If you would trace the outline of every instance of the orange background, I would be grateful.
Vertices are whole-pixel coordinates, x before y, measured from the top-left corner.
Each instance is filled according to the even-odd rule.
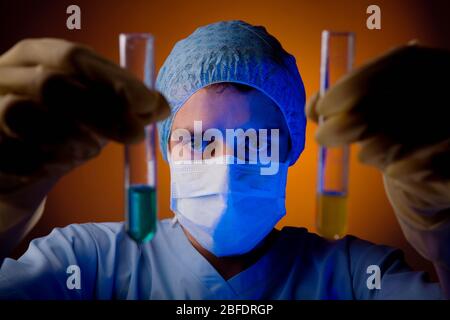
[[[305,84],[308,97],[318,89],[319,81],[320,35],[323,29],[354,31],[356,35],[356,62],[357,66],[391,48],[416,38],[426,44],[444,47],[449,45],[448,5],[443,1],[338,1],[334,0],[294,1],[211,1],[188,1],[182,0],[144,1],[22,1],[7,0],[0,3],[0,52],[4,51],[19,40],[28,37],[60,37],[85,43],[112,60],[118,62],[118,33],[123,32],[150,32],[156,37],[156,71],[160,66],[176,41],[190,34],[196,27],[221,20],[240,19],[253,24],[264,25],[296,59]],[[16,256],[24,251],[28,242],[32,238],[48,234],[53,227],[93,221],[120,221],[123,216],[123,146],[110,142],[99,157],[78,168],[61,180],[49,195],[45,215],[17,251]],[[380,174],[376,169],[359,164],[356,157],[358,147],[352,146],[349,206],[349,233],[374,242],[402,248],[405,252],[409,263],[416,268],[431,271],[431,264],[422,259],[408,244],[404,238],[385,195]],[[306,148],[297,164],[290,169],[287,192],[287,215],[278,225],[303,226],[314,232],[315,190],[317,147],[313,139],[315,125],[308,124]],[[161,218],[172,216],[169,209],[169,177],[168,166],[159,159],[159,214]],[[382,30],[370,30],[366,29],[366,7],[375,3],[381,7]],[[81,7],[81,30],[72,31],[66,30],[66,7],[74,3]]]

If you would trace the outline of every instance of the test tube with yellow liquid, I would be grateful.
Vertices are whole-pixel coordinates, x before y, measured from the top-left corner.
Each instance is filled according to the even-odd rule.
[[[318,233],[322,236],[329,239],[338,239],[344,236],[347,230],[347,206],[348,184],[349,162],[349,146],[328,148],[320,145],[319,152],[316,215],[316,225]],[[350,71],[353,64],[355,35],[350,32],[335,32],[327,30],[322,32],[321,53],[320,82],[320,94],[323,95],[329,87]],[[319,120],[319,124],[324,120],[322,117]]]

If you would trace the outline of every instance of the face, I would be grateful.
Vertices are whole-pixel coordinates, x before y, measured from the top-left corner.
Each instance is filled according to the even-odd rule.
[[[227,138],[227,129],[241,129],[245,132],[250,129],[255,130],[258,140],[244,139],[246,153],[248,157],[250,147],[256,150],[269,149],[269,154],[273,154],[274,148],[278,148],[279,162],[286,162],[290,146],[289,133],[283,116],[277,105],[267,96],[256,89],[242,92],[230,85],[219,91],[212,88],[203,88],[192,95],[177,113],[174,119],[169,147],[173,160],[185,159],[186,155],[192,157],[192,153],[201,154],[203,159],[224,155],[238,155],[238,142],[232,145]],[[197,132],[201,120],[201,131],[206,135],[209,129],[216,129],[222,133],[223,139],[212,138],[194,141],[194,129],[195,123]],[[190,140],[174,138],[174,132],[181,131],[189,133]],[[272,129],[278,129],[278,145],[274,143],[274,135],[276,130]],[[267,129],[267,135],[261,136],[261,129]],[[263,141],[268,141],[265,145]],[[210,148],[213,144],[215,148]]]

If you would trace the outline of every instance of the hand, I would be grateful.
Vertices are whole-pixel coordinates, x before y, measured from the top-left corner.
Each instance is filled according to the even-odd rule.
[[[360,146],[359,158],[363,162],[377,167],[384,173],[387,192],[404,231],[410,227],[421,232],[405,232],[405,236],[418,251],[431,260],[449,262],[447,232],[443,228],[450,219],[450,127],[448,115],[449,104],[448,93],[450,66],[450,53],[444,50],[427,48],[416,45],[408,45],[392,51],[357,69],[339,81],[321,97],[315,95],[306,107],[306,112],[311,119],[317,121],[318,117],[324,117],[316,133],[316,138],[319,143],[328,146],[336,146],[357,142]],[[439,244],[429,239],[438,237],[440,231]],[[431,238],[430,230],[437,230]]]
[[[316,95],[311,99],[306,108],[306,112],[310,118],[316,121],[319,116],[323,116],[324,120],[319,127],[316,134],[317,141],[326,146],[335,146],[357,142],[361,145],[359,157],[362,162],[378,167],[387,175],[401,181],[450,180],[450,126],[447,118],[449,101],[447,95],[449,82],[446,77],[450,71],[450,53],[443,50],[427,48],[416,45],[407,45],[382,56],[349,74],[329,89],[323,97]],[[443,202],[450,205],[450,197]]]
[[[24,189],[31,185],[46,180],[51,181],[98,154],[108,139],[126,143],[138,141],[144,137],[144,126],[152,122],[162,119],[169,114],[169,107],[162,95],[145,87],[143,83],[125,70],[98,55],[92,50],[82,45],[58,39],[27,39],[18,43],[0,57],[0,197]]]

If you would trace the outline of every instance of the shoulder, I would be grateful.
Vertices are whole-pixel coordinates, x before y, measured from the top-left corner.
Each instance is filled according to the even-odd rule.
[[[73,224],[60,228],[55,228],[48,236],[33,240],[41,242],[55,242],[60,244],[64,243],[70,245],[75,249],[82,247],[104,251],[109,249],[116,248],[121,251],[135,249],[137,250],[139,246],[126,233],[124,222],[105,222],[103,223],[93,223]],[[159,220],[157,224],[157,231],[150,243],[159,243],[172,235],[174,229],[169,218],[164,220]]]
[[[55,227],[47,236],[35,239],[30,243],[34,245],[70,246],[75,249],[84,246],[92,246],[93,242],[101,243],[114,242],[120,237],[123,232],[123,223],[116,222],[118,223],[94,223],[72,224],[62,227]]]
[[[17,260],[6,258],[0,268],[0,297],[11,299],[17,298],[38,299],[70,299],[89,298],[94,291],[95,281],[98,275],[98,270],[103,270],[98,267],[104,258],[104,252],[114,252],[114,250],[104,250],[105,248],[112,247],[120,233],[121,223],[88,223],[86,224],[72,224],[62,228],[55,228],[46,236],[32,240],[26,252]],[[66,283],[69,273],[81,274],[84,290],[67,290]]]
[[[36,238],[31,241],[27,250],[20,259],[21,261],[34,260],[39,258],[57,266],[63,262],[65,264],[69,263],[73,264],[77,262],[84,261],[94,263],[99,255],[99,252],[105,249],[113,247],[121,236],[123,227],[121,223],[86,223],[82,224],[71,224],[64,227],[55,227],[47,236]]]
[[[54,238],[63,238],[72,243],[83,241],[94,241],[104,243],[108,242],[127,241],[133,241],[126,234],[125,226],[124,222],[105,222],[101,223],[93,223],[71,224],[64,227],[60,227],[54,228],[50,234],[44,237],[33,240],[44,241]],[[174,229],[172,224],[171,219],[166,219],[162,220],[159,220],[157,224],[157,230],[162,231],[165,233],[170,233]],[[155,236],[155,240],[158,236],[158,231]]]
[[[353,274],[359,267],[365,265],[378,264],[386,263],[386,260],[397,259],[402,259],[403,255],[401,251],[395,248],[389,246],[377,244],[349,235],[337,240],[330,240],[322,237],[314,233],[308,232],[306,228],[288,227],[284,227],[281,231],[282,235],[290,244],[290,248],[296,248],[295,251],[303,256],[312,256],[316,259],[324,259],[332,257],[337,257],[346,259]],[[295,243],[295,247],[291,246]]]

